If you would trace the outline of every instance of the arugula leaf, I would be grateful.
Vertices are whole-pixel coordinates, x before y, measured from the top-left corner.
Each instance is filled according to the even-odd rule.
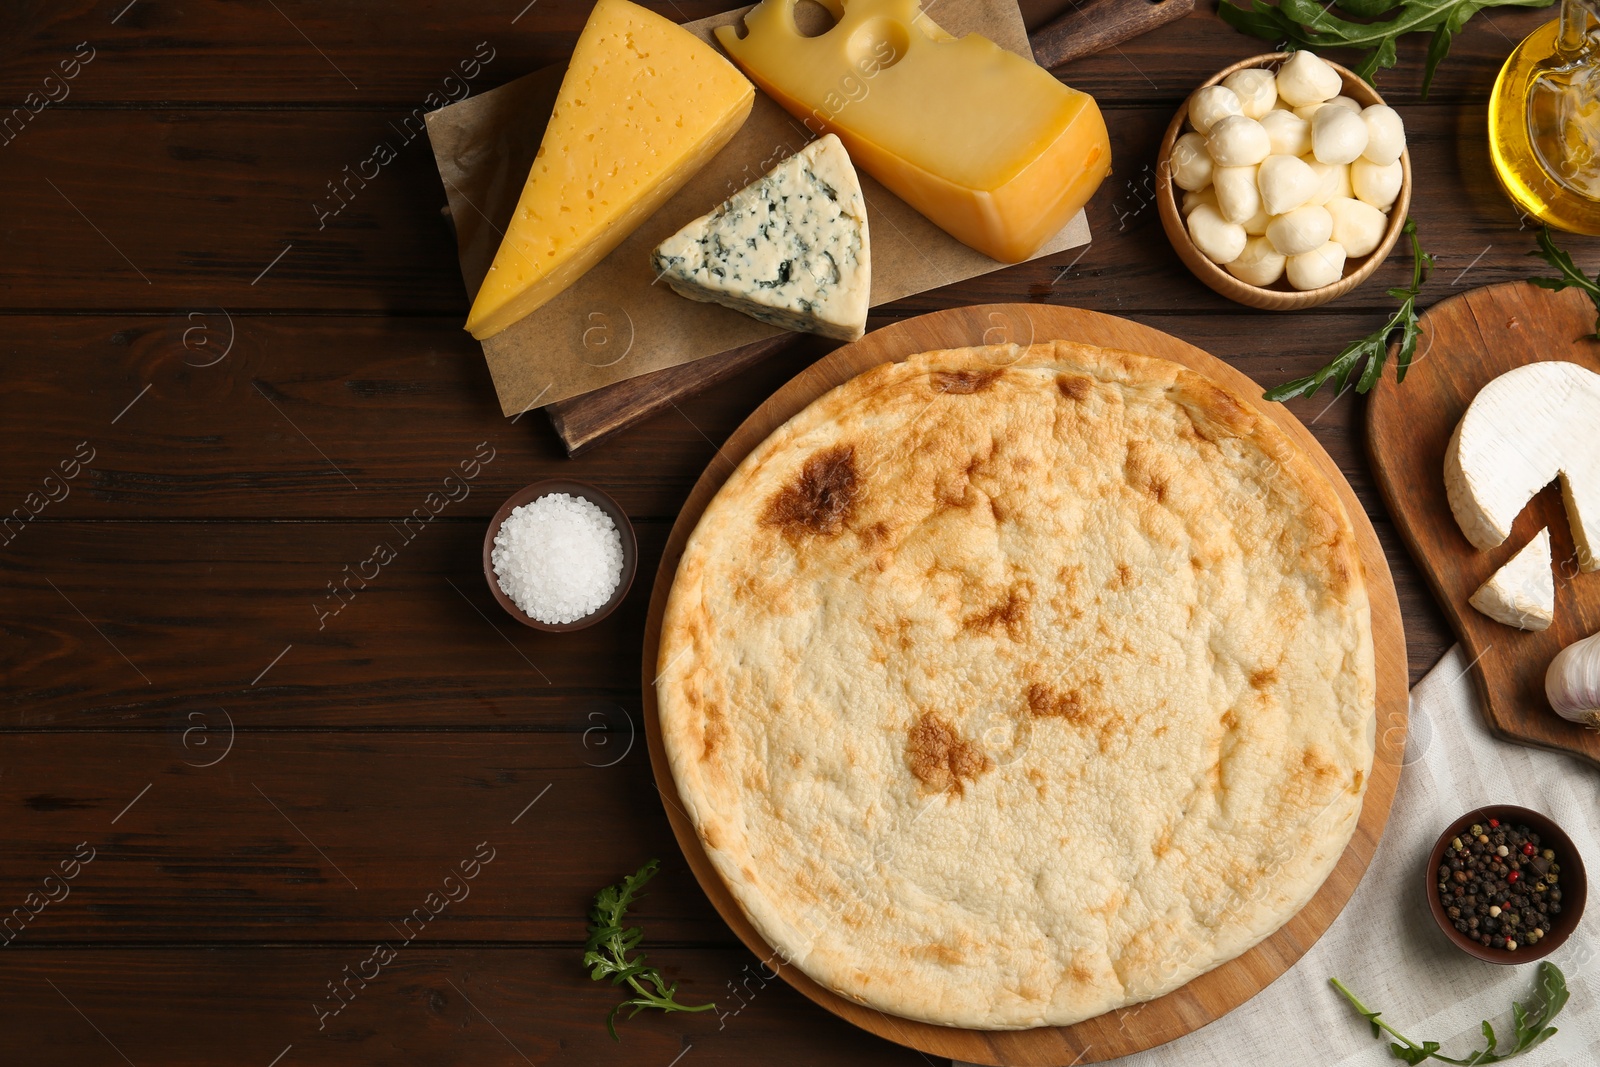
[[[1409,237],[1413,256],[1413,278],[1410,288],[1395,287],[1388,290],[1388,295],[1401,302],[1401,306],[1381,328],[1349,344],[1328,364],[1313,374],[1283,384],[1266,392],[1263,397],[1269,401],[1279,402],[1296,397],[1310,397],[1331,379],[1342,392],[1356,367],[1365,359],[1365,367],[1356,384],[1357,393],[1366,393],[1380,380],[1388,351],[1390,335],[1396,330],[1401,330],[1396,358],[1396,382],[1402,382],[1413,360],[1421,332],[1415,303],[1435,257],[1422,251],[1415,222],[1408,218],[1402,232]]]
[[[714,1009],[714,1002],[690,1007],[676,1000],[677,983],[667,983],[658,970],[647,965],[647,957],[642,953],[630,960],[629,955],[635,951],[644,936],[642,927],[624,927],[622,923],[628,908],[659,869],[659,860],[651,860],[633,874],[599,892],[591,909],[583,965],[590,968],[590,979],[598,981],[609,977],[614,986],[626,984],[636,995],[616,1005],[607,1016],[607,1027],[614,1040],[621,1041],[614,1024],[617,1016],[624,1008],[632,1008],[628,1019],[649,1007],[665,1011],[699,1012]]]
[[[1396,1058],[1414,1066],[1430,1059],[1465,1067],[1506,1061],[1539,1045],[1558,1031],[1548,1023],[1565,1007],[1568,997],[1564,975],[1553,963],[1540,962],[1536,988],[1539,1000],[1537,1009],[1514,1001],[1512,1007],[1514,1031],[1512,1044],[1502,1052],[1491,1024],[1486,1020],[1480,1025],[1487,1046],[1462,1058],[1439,1055],[1440,1043],[1433,1041],[1415,1042],[1381,1020],[1381,1013],[1368,1009],[1338,978],[1330,978],[1330,982],[1370,1024],[1375,1038],[1381,1038],[1385,1032],[1397,1040],[1389,1044],[1390,1051]]]
[[[1248,7],[1237,0],[1217,0],[1220,18],[1239,31],[1267,40],[1286,42],[1287,48],[1319,50],[1344,47],[1371,50],[1354,71],[1370,83],[1378,70],[1393,67],[1397,61],[1397,38],[1412,32],[1431,32],[1421,95],[1426,99],[1438,66],[1448,54],[1454,35],[1479,11],[1494,7],[1511,6],[1540,8],[1549,6],[1554,0],[1338,0],[1337,7],[1364,22],[1340,18],[1312,0],[1281,0],[1274,6],[1262,0],[1248,0]]]
[[[1600,341],[1600,273],[1592,281],[1577,268],[1569,253],[1556,246],[1552,230],[1545,225],[1537,236],[1539,250],[1527,254],[1542,258],[1561,273],[1560,278],[1536,277],[1529,279],[1534,284],[1544,288],[1557,291],[1576,286],[1585,291],[1597,308],[1596,333],[1590,336]]]

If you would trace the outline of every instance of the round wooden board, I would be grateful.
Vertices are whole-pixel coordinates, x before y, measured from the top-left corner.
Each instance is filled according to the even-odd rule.
[[[645,632],[643,667],[644,718],[653,771],[675,836],[703,890],[738,937],[796,989],[829,1011],[876,1035],[932,1055],[980,1063],[1021,1067],[1099,1062],[1159,1045],[1209,1024],[1258,993],[1300,958],[1338,915],[1364,873],[1384,829],[1401,769],[1408,711],[1408,680],[1402,623],[1393,582],[1375,532],[1345,478],[1307,429],[1280,405],[1257,402],[1313,458],[1337,490],[1353,522],[1367,574],[1377,663],[1377,751],[1358,828],[1338,865],[1310,903],[1285,926],[1254,949],[1159,999],[1066,1027],[1010,1031],[978,1031],[944,1027],[896,1017],[840,997],[779,960],[750,923],[711,864],[680,802],[661,741],[654,688],[662,615],[684,546],[707,505],[739,462],[771,432],[826,391],[875,366],[926,350],[994,343],[1073,340],[1166,358],[1200,371],[1247,398],[1260,397],[1262,387],[1210,354],[1160,331],[1109,315],[1052,305],[994,304],[944,310],[887,326],[822,358],[768,398],[731,436],[693,488],[670,535],[653,588]]]

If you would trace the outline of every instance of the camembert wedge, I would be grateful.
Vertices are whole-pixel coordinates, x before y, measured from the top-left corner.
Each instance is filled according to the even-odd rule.
[[[1582,571],[1600,570],[1600,421],[1600,375],[1571,362],[1547,361],[1524,365],[1495,378],[1476,395],[1451,437],[1445,459],[1445,482],[1452,511],[1466,537],[1479,549],[1490,549],[1508,538],[1515,518],[1539,490],[1559,476]]]
[[[1474,593],[1468,602],[1478,611],[1504,624],[1525,630],[1536,631],[1547,629],[1554,619],[1554,588],[1550,534],[1547,528],[1541,530],[1532,541],[1514,556]]]
[[[717,303],[779,327],[851,341],[863,336],[870,294],[870,250],[865,201],[849,157],[838,137],[828,134],[814,141],[706,215],[690,223],[656,248],[652,257],[656,271],[677,292],[690,299]]]
[[[544,304],[595,265],[663,203],[730,140],[749,115],[755,89],[726,59],[682,27],[627,0],[598,0],[577,43],[536,158],[495,259],[475,299],[466,327],[479,340],[491,337]]]

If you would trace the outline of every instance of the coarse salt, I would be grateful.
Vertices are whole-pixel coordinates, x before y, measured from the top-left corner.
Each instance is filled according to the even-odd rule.
[[[544,624],[565,624],[584,618],[605,605],[619,585],[623,567],[622,537],[611,517],[590,500],[563,493],[551,493],[514,509],[496,532],[491,558],[498,585],[527,615]]]

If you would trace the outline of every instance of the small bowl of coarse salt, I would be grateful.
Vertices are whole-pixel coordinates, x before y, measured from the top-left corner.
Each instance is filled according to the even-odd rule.
[[[590,485],[572,480],[556,479],[533,483],[509,497],[492,517],[483,546],[483,570],[492,595],[518,622],[548,632],[565,632],[586,628],[606,618],[626,596],[637,570],[637,542],[627,515],[609,495]]]

